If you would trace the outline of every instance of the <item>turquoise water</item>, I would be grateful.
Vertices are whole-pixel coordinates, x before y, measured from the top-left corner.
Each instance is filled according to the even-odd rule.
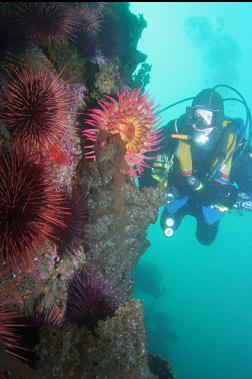
[[[195,220],[188,215],[173,238],[168,240],[162,234],[158,223],[149,227],[148,238],[151,242],[151,246],[141,259],[140,263],[151,281],[162,289],[153,306],[154,297],[145,289],[141,292],[141,274],[136,279],[135,296],[144,300],[148,330],[150,352],[160,354],[173,360],[173,371],[178,379],[252,379],[252,373],[252,222],[252,213],[240,215],[234,211],[222,220],[216,241],[210,246],[203,246],[198,243],[195,236]],[[252,3],[142,3],[131,3],[131,11],[136,14],[142,13],[148,24],[137,47],[148,55],[148,63],[152,64],[151,80],[146,89],[162,107],[186,97],[195,96],[201,89],[221,83],[232,85],[244,95],[250,107],[252,107]],[[184,112],[185,104],[163,113],[163,122],[178,116]],[[240,117],[244,116],[243,107],[230,103],[225,113]],[[153,275],[148,263],[154,264],[160,275]]]

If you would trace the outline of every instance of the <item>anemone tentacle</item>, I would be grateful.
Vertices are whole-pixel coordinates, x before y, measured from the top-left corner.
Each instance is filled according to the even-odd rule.
[[[157,117],[157,112],[159,108],[154,106],[154,101],[149,98],[147,94],[141,95],[141,88],[133,91],[125,90],[117,94],[117,100],[107,95],[105,99],[98,101],[99,108],[91,109],[87,115],[85,123],[89,126],[88,131],[83,132],[85,138],[96,136],[96,129],[110,132],[113,134],[119,134],[126,146],[126,150],[125,159],[129,167],[129,175],[134,176],[141,176],[145,167],[149,167],[148,161],[152,160],[157,156],[153,153],[159,150],[161,141],[163,140],[158,129],[159,125],[159,120]]]

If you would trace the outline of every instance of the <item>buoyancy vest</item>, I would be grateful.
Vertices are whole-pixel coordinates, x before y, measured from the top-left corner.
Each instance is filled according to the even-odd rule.
[[[221,138],[221,142],[219,145],[217,150],[212,158],[210,167],[205,168],[209,171],[212,172],[216,171],[212,179],[224,185],[229,183],[229,179],[232,163],[233,154],[236,146],[237,140],[237,129],[240,125],[238,123],[228,120],[224,120],[223,125],[223,135]],[[180,139],[179,140],[175,153],[177,158],[180,170],[183,176],[189,177],[193,174],[194,168],[190,140]]]

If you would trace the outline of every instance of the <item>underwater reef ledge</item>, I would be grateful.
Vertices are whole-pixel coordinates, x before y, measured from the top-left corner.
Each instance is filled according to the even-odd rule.
[[[104,275],[116,290],[117,303],[121,304],[112,317],[108,317],[105,321],[99,321],[93,333],[83,326],[69,325],[58,326],[45,325],[40,330],[40,343],[35,347],[39,358],[36,370],[1,351],[0,353],[1,369],[9,374],[6,378],[25,379],[74,378],[85,379],[143,378],[150,379],[158,378],[149,370],[143,307],[141,301],[132,299],[132,284],[131,271],[140,257],[149,245],[146,239],[146,231],[149,224],[155,222],[162,199],[162,189],[148,189],[141,191],[125,175],[124,147],[119,137],[106,135],[107,144],[99,153],[96,162],[81,161],[77,167],[80,192],[87,206],[88,213],[92,214],[91,226],[84,244],[82,261],[84,261],[86,270]],[[50,287],[51,296],[57,298],[62,276],[57,283],[54,276],[54,283]],[[51,283],[53,279],[47,279]]]
[[[25,379],[76,378],[80,379],[129,378],[135,379],[139,378],[154,379],[157,377],[150,372],[146,357],[146,353],[145,335],[143,317],[143,308],[140,302],[132,300],[119,307],[114,317],[104,321],[100,321],[97,330],[100,338],[95,338],[93,334],[86,328],[79,328],[74,325],[70,325],[60,328],[50,327],[41,329],[41,341],[38,347],[40,359],[39,365],[36,371],[23,364],[14,357],[10,357],[2,351],[0,351],[0,359],[2,363],[2,370],[11,374],[7,378]]]
[[[144,63],[147,57],[136,48],[146,23],[142,15],[133,15],[129,9],[129,3],[91,2],[64,3],[60,2],[0,3],[0,161],[0,300],[0,379],[150,379],[172,377],[169,362],[155,357],[149,357],[144,320],[144,308],[142,302],[133,298],[132,270],[148,247],[147,230],[150,224],[156,223],[160,207],[163,202],[163,187],[139,189],[132,174],[143,169],[148,163],[155,148],[159,137],[154,129],[156,120],[153,105],[143,93],[149,78],[150,65]],[[106,107],[103,98],[110,99],[105,120],[112,108],[122,106],[124,115],[114,126],[119,129],[90,127],[90,113],[94,108],[97,115]],[[139,72],[134,73],[140,63]]]

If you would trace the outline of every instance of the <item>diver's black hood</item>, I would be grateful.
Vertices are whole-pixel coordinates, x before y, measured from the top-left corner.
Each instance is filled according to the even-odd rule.
[[[200,92],[194,99],[192,103],[192,106],[197,107],[201,107],[212,110],[217,111],[218,111],[217,116],[217,125],[215,126],[222,126],[222,125],[224,118],[224,108],[223,101],[220,95],[214,90],[210,88],[209,89],[205,89]]]

